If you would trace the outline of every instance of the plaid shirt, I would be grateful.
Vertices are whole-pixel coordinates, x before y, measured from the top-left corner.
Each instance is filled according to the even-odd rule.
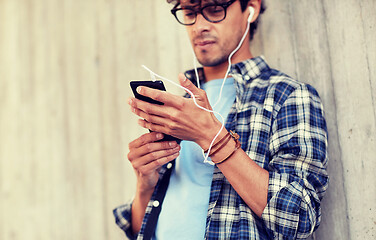
[[[236,100],[227,118],[226,125],[227,130],[235,130],[239,135],[243,149],[253,161],[269,172],[269,182],[267,204],[260,219],[244,202],[217,167],[214,168],[209,205],[207,215],[205,239],[305,239],[319,226],[321,218],[320,202],[328,186],[328,177],[326,169],[328,159],[327,152],[327,132],[322,105],[318,94],[314,88],[309,85],[298,82],[286,75],[269,67],[261,56],[232,65],[230,75],[234,78],[237,92]],[[129,238],[143,239],[143,230],[149,214],[153,206],[153,195],[148,205],[140,232],[137,236],[132,236],[131,223],[131,204],[124,205],[114,210],[116,222]],[[194,76],[194,72],[188,71],[187,76]],[[165,172],[166,168],[162,168],[161,175]]]

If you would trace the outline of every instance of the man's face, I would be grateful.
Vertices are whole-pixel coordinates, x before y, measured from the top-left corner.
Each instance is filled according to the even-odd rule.
[[[222,21],[217,23],[213,23],[206,20],[201,14],[197,14],[196,24],[186,27],[189,37],[198,61],[204,66],[216,66],[227,61],[229,55],[237,46],[244,33],[246,25],[246,20],[245,13],[241,11],[240,3],[238,0],[227,8],[226,18]],[[214,2],[228,2],[226,1],[203,0],[198,4],[196,3],[192,4],[190,0],[184,0],[180,2],[182,7],[203,7],[208,4],[212,4]]]

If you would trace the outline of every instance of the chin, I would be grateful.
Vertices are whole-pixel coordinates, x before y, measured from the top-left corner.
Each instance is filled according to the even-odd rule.
[[[227,58],[221,58],[219,59],[198,59],[198,61],[202,66],[207,67],[214,67],[222,64],[227,61]]]
[[[227,58],[225,56],[221,56],[214,58],[216,57],[199,56],[196,55],[198,61],[202,66],[207,67],[213,67],[221,64],[227,61]],[[205,55],[207,54],[202,54]]]

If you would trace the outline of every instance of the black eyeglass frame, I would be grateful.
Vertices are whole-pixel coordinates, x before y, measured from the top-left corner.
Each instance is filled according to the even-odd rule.
[[[220,4],[209,4],[201,8],[196,11],[195,12],[193,8],[175,8],[171,9],[171,13],[175,16],[176,20],[181,24],[186,26],[193,25],[196,23],[197,18],[197,14],[199,13],[208,21],[213,23],[217,23],[222,21],[226,18],[227,14],[227,8],[235,2],[238,0],[230,0],[230,1]],[[208,18],[203,12],[204,9],[213,6],[219,6],[223,7],[224,11],[224,17],[220,20],[213,21]],[[195,14],[195,18],[193,22],[194,23],[188,23],[188,24],[181,22],[176,14],[177,11],[183,10],[186,9],[193,10],[191,11]]]

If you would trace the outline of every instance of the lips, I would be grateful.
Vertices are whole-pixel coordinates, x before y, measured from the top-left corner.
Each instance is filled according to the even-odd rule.
[[[195,41],[195,45],[202,46],[203,46],[215,43],[215,41],[211,40],[205,40],[201,41],[202,40],[198,41]]]
[[[200,50],[202,51],[206,51],[213,46],[216,42],[213,40],[196,40],[194,43],[195,47],[196,47]]]

